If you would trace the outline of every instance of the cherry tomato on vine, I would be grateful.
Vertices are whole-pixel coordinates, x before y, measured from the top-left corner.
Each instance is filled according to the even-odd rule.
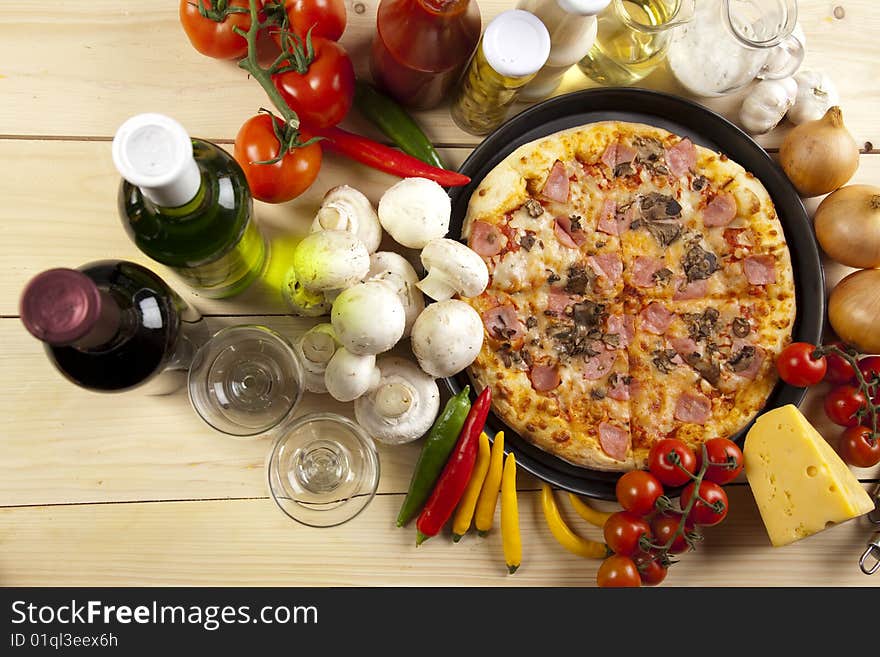
[[[653,511],[656,500],[664,493],[663,487],[659,480],[651,473],[641,470],[633,470],[621,476],[616,485],[616,496],[618,501],[624,509],[638,515],[645,515]]]
[[[709,465],[704,476],[705,479],[722,485],[728,483],[737,477],[743,469],[743,455],[739,447],[733,442],[725,438],[714,438],[705,442]],[[702,469],[702,448],[697,453],[697,470]]]
[[[260,200],[271,203],[278,203],[290,200],[298,196],[311,186],[318,174],[322,160],[322,150],[319,142],[296,148],[291,148],[282,159],[271,164],[257,164],[272,160],[278,156],[280,144],[273,128],[272,121],[280,121],[263,112],[248,119],[241,127],[235,139],[234,157],[244,171],[253,196]],[[312,136],[300,129],[299,141],[306,142]]]
[[[867,401],[864,395],[859,388],[849,384],[845,384],[832,389],[826,396],[824,402],[824,409],[830,420],[838,425],[851,427],[859,424],[860,420],[856,415],[857,411],[866,405]]]
[[[641,587],[641,578],[635,562],[629,557],[618,555],[612,555],[604,560],[600,566],[597,573],[597,585],[602,588],[635,587]]]
[[[655,586],[661,584],[667,575],[668,567],[662,564],[659,559],[655,558],[649,554],[640,554],[633,558],[638,570],[642,584],[649,586]]]
[[[727,516],[729,505],[727,496],[723,488],[714,482],[704,480],[700,483],[699,498],[694,504],[687,518],[696,525],[711,526],[719,524]],[[691,483],[683,490],[680,501],[682,508],[687,507],[694,493],[695,484]],[[719,504],[719,509],[712,508],[714,504]]]
[[[336,125],[345,118],[352,106],[355,82],[354,68],[344,48],[336,42],[316,36],[312,41],[315,56],[303,73],[293,70],[273,75],[273,83],[289,106],[306,126],[322,128]]]
[[[609,548],[617,554],[629,556],[641,551],[639,543],[642,536],[651,537],[651,528],[647,521],[627,511],[613,513],[606,522],[603,529],[605,541]]]
[[[658,545],[666,545],[678,531],[681,520],[681,516],[674,514],[663,514],[654,517],[651,522],[651,526],[653,535],[653,542]],[[683,534],[677,536],[667,550],[671,554],[680,554],[689,551],[690,547]],[[694,527],[689,521],[685,521],[685,531],[692,531]]]
[[[875,378],[880,377],[880,356],[873,355],[875,356],[867,356],[863,357],[858,360],[858,368],[861,373],[869,385],[874,382]]]
[[[347,16],[344,0],[282,0],[263,0],[268,12],[272,5],[282,5],[286,14],[289,24],[289,28],[296,34],[304,38],[310,29],[313,37],[321,37],[334,41],[338,41],[346,28]],[[270,33],[277,44],[281,47],[281,36],[279,30],[273,28]]]
[[[872,432],[870,428],[863,426],[855,426],[845,429],[840,438],[838,446],[838,451],[841,457],[847,464],[859,467],[871,467],[880,463],[880,439],[872,438]]]
[[[246,39],[233,31],[234,26],[245,32],[249,30],[251,24],[250,13],[230,12],[220,21],[200,15],[198,0],[181,0],[179,7],[179,19],[194,49],[207,56],[220,59],[241,59],[247,54],[248,46]],[[208,12],[221,11],[227,6],[239,9],[249,9],[249,0],[202,0]]]
[[[825,380],[836,385],[853,382],[855,379],[855,373],[853,368],[849,362],[841,356],[833,352],[826,354],[827,369],[825,376]],[[842,343],[834,343],[834,345],[842,350],[846,350],[846,346]]]
[[[650,472],[664,485],[673,487],[680,486],[690,481],[689,473],[693,474],[696,470],[696,457],[693,450],[679,439],[663,439],[654,444],[650,451],[648,459]],[[678,455],[679,465],[669,460],[672,453]]]
[[[780,378],[788,384],[800,387],[805,387],[817,384],[822,380],[826,373],[827,363],[825,356],[815,359],[811,356],[817,347],[811,343],[797,342],[789,345],[781,352],[776,361],[776,365]]]

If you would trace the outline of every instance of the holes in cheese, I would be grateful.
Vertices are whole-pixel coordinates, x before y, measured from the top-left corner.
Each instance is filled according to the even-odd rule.
[[[836,524],[864,514],[874,509],[870,497],[849,469],[823,438],[794,405],[788,405],[770,411],[759,417],[746,437],[744,448],[745,471],[772,544],[782,546],[816,533]]]

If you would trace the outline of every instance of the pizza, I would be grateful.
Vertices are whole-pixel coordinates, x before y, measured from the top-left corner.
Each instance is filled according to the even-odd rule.
[[[789,251],[770,196],[758,179],[725,156],[654,126],[620,122],[600,122],[560,132],[522,146],[499,163],[473,191],[462,235],[489,266],[490,284],[482,295],[467,300],[482,317],[485,335],[482,350],[468,372],[476,388],[492,387],[494,413],[529,442],[575,465],[609,471],[623,471],[644,466],[653,443],[672,436],[696,448],[708,438],[733,436],[761,411],[776,382],[775,357],[790,341],[795,312],[795,291]]]

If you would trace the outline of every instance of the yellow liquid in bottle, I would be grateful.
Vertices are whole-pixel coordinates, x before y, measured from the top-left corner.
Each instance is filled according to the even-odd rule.
[[[679,0],[613,0],[611,5],[598,17],[598,33],[594,46],[578,65],[585,75],[600,84],[611,86],[632,84],[644,78],[660,64],[665,56],[670,34],[661,27],[673,18],[678,8]]]

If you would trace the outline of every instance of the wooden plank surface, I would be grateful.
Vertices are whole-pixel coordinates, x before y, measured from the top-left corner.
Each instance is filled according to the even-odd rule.
[[[0,93],[5,101],[0,106],[0,135],[32,135],[110,137],[127,116],[147,110],[165,112],[177,117],[195,135],[215,139],[233,139],[243,120],[267,102],[261,89],[231,62],[216,62],[200,55],[190,47],[177,18],[178,0],[139,2],[111,0],[64,0],[53,3],[53,11],[32,11],[37,2],[7,3],[0,17]],[[880,30],[880,16],[871,0],[800,0],[800,20],[808,38],[807,65],[830,72],[839,88],[847,122],[860,143],[880,144],[880,132],[874,116],[880,93],[875,83],[876,35]],[[348,49],[359,76],[368,74],[368,48],[374,31],[377,0],[346,0],[349,21],[342,42]],[[445,145],[474,145],[480,140],[457,129],[446,112],[427,112],[418,116],[434,142]],[[494,16],[516,4],[508,0],[482,0],[480,4],[484,26]],[[659,69],[640,84],[673,92],[678,90],[665,70]],[[739,98],[710,99],[703,102],[729,116],[736,116]],[[561,92],[586,87],[591,83],[578,71],[571,72]],[[768,146],[777,146],[782,136],[778,132],[761,139]],[[843,18],[835,18],[835,7],[843,7]]]

